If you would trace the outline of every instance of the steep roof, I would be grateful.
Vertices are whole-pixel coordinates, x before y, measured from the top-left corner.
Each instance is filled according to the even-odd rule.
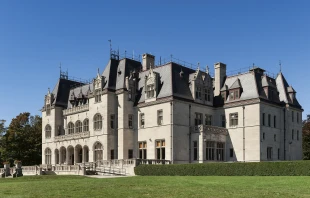
[[[286,103],[290,103],[294,105],[299,108],[301,108],[301,106],[298,101],[296,97],[295,96],[293,102],[289,96],[289,92],[288,91],[292,88],[288,88],[290,87],[282,73],[281,71],[277,76],[276,78],[277,88],[279,92],[279,94],[280,100]]]
[[[105,77],[106,83],[104,87],[109,89],[114,90],[116,89],[116,81],[117,73],[119,62],[119,60],[111,59],[110,59],[103,72],[102,75],[103,76]]]
[[[116,79],[116,90],[120,89],[125,88],[125,78],[130,75],[130,72],[136,71],[134,72],[139,72],[142,66],[140,62],[134,60],[128,59],[125,58],[125,59],[120,60],[119,62]]]

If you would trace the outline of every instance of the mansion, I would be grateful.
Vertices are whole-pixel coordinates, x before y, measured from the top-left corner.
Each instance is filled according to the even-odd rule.
[[[46,94],[42,111],[42,164],[63,164],[67,165],[116,159],[137,159],[168,160],[172,163],[202,163],[218,161],[226,162],[233,161],[249,162],[287,160],[302,160],[302,108],[296,97],[296,92],[286,80],[281,71],[274,77],[269,75],[261,68],[254,66],[247,71],[233,75],[227,75],[226,65],[220,62],[214,64],[214,76],[210,75],[209,70],[193,69],[171,61],[155,66],[155,57],[150,54],[143,54],[142,61],[111,55],[103,73],[98,72],[91,83],[82,83],[69,79],[67,74],[61,73],[54,89]]]

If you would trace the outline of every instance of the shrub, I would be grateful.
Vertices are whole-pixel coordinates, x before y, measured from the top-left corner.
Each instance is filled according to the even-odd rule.
[[[215,163],[193,164],[182,164],[160,165],[140,165],[135,168],[135,174],[143,176],[310,176],[310,161],[285,161],[283,162],[261,162],[239,163]]]

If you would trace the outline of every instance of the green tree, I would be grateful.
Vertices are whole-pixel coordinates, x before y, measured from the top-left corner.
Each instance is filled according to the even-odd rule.
[[[303,159],[306,160],[310,160],[310,121],[308,120],[306,121],[304,121],[303,124],[302,132],[303,138],[302,137],[303,141]]]
[[[9,160],[12,164],[16,160],[21,160],[23,165],[30,165],[39,164],[41,161],[41,150],[42,134],[41,136],[42,128],[42,121],[41,117],[37,116],[30,116],[30,113],[20,113],[16,118],[13,118],[6,132],[2,138],[2,150],[1,155],[2,159]]]

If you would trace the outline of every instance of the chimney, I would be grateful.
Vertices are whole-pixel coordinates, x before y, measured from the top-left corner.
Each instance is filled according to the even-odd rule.
[[[150,67],[154,67],[155,65],[155,56],[145,53],[147,54],[143,54],[142,59],[142,63],[143,71],[150,69]]]
[[[219,62],[217,64],[216,62],[214,66],[215,70],[214,85],[214,96],[216,96],[220,95],[220,91],[224,83],[224,82],[226,75],[226,64]]]

